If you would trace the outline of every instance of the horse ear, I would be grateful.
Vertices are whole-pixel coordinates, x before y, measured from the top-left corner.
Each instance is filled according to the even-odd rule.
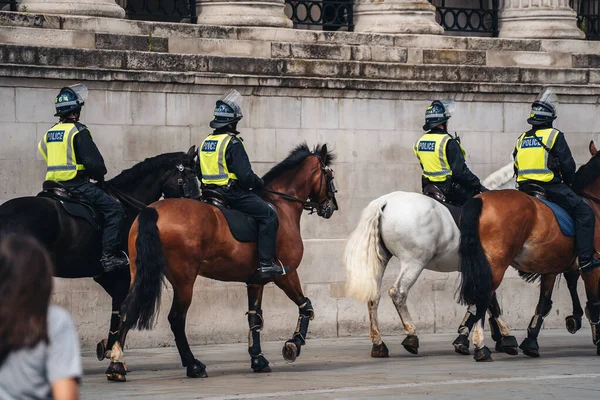
[[[595,145],[593,140],[591,140],[589,146],[590,155],[595,156],[598,150],[597,149]]]
[[[187,152],[187,156],[191,158],[195,157],[196,153],[196,146],[194,145],[192,146],[191,146]]]
[[[324,163],[325,162],[326,162],[328,152],[327,148],[327,144],[325,144],[321,147],[320,156]]]

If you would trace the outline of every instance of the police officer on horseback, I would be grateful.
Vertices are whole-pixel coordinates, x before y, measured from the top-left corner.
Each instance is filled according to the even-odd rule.
[[[448,132],[448,122],[456,105],[452,99],[434,100],[426,110],[423,130],[428,131],[415,143],[414,152],[418,158],[423,170],[422,181],[423,192],[429,185],[433,185],[441,191],[448,202],[461,206],[470,198],[477,194],[487,190],[480,182],[479,178],[470,171],[466,164],[465,157],[465,152],[458,139],[451,136]]]
[[[55,102],[56,117],[59,117],[59,122],[50,128],[39,143],[38,148],[47,163],[46,180],[59,182],[73,194],[80,195],[96,209],[101,212],[104,218],[104,224],[102,236],[102,252],[101,263],[105,272],[109,272],[128,265],[128,258],[120,249],[122,245],[122,225],[125,212],[121,205],[98,186],[90,182],[90,177],[102,185],[107,170],[103,158],[93,140],[89,129],[79,121],[81,110],[85,103],[88,90],[82,83],[60,89]]]
[[[259,266],[257,272],[257,279],[271,279],[285,274],[287,268],[273,262],[276,252],[276,242],[278,226],[278,217],[274,208],[255,193],[264,187],[264,181],[253,172],[251,165],[242,140],[238,135],[237,124],[243,117],[241,107],[242,95],[233,88],[222,98],[216,102],[213,120],[209,123],[214,132],[204,139],[201,147],[199,160],[201,180],[204,187],[219,192],[231,207],[247,214],[256,220],[258,227],[258,248]]]
[[[595,252],[594,243],[595,217],[592,209],[584,199],[575,193],[570,186],[573,182],[576,170],[576,165],[564,135],[560,130],[553,128],[553,122],[556,118],[556,108],[558,101],[556,94],[546,89],[541,92],[533,103],[527,122],[533,127],[528,131],[522,134],[517,141],[513,154],[515,171],[519,188],[527,190],[527,185],[534,184],[542,187],[548,199],[563,208],[575,220],[576,247],[581,271],[590,270],[600,265],[600,260],[593,257]]]

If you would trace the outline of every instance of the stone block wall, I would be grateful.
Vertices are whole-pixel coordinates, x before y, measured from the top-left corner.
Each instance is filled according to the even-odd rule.
[[[250,157],[257,173],[264,173],[303,140],[311,145],[326,142],[338,156],[334,168],[341,210],[329,220],[304,214],[302,220],[305,255],[299,271],[305,294],[312,299],[317,318],[311,323],[309,337],[363,336],[368,342],[368,319],[366,306],[346,297],[344,291],[345,273],[341,256],[345,239],[355,227],[362,209],[374,198],[395,190],[416,191],[420,189],[420,169],[413,154],[412,146],[422,132],[424,110],[432,99],[432,94],[423,92],[369,92],[293,89],[238,86],[245,96],[244,117],[240,125]],[[208,125],[215,102],[227,88],[218,86],[114,82],[86,82],[91,92],[81,120],[90,128],[107,164],[111,176],[147,157],[166,152],[186,150],[192,144],[198,145],[210,131]],[[37,142],[53,122],[53,100],[61,86],[74,82],[45,79],[0,78],[0,122],[2,142],[0,149],[0,200],[34,194],[39,190],[44,177],[44,164],[36,149]],[[441,93],[439,97],[454,96],[458,102],[455,115],[450,122],[450,130],[458,132],[468,155],[468,165],[482,178],[508,162],[517,136],[525,129],[530,97]],[[192,344],[247,341],[246,292],[244,284],[219,282],[198,278],[187,324],[188,335]],[[409,297],[409,308],[420,332],[447,332],[455,330],[465,311],[453,300],[459,275],[434,273],[426,271],[413,288]],[[70,280],[56,279],[53,299],[72,313],[85,348],[90,348],[107,333],[110,312],[110,298],[90,279]],[[577,162],[586,162],[588,140],[598,139],[600,110],[595,98],[563,96],[556,125],[564,130]],[[523,283],[512,271],[503,284],[499,294],[507,322],[515,328],[526,329],[538,297],[537,285]],[[263,303],[266,339],[286,339],[295,328],[297,309],[278,288],[271,284],[266,287]],[[165,346],[174,344],[166,318],[172,296],[167,286],[157,327],[151,332],[132,332],[128,347]],[[546,327],[561,327],[571,308],[565,281],[555,290],[553,311],[546,321]],[[401,325],[393,305],[385,295],[380,308],[380,318],[384,335],[400,334]],[[385,275],[383,291],[387,291],[400,271],[393,261]]]

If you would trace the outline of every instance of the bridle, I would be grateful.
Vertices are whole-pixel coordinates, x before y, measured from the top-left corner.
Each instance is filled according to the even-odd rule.
[[[303,200],[285,193],[280,192],[265,188],[261,189],[264,191],[278,196],[286,200],[299,203],[303,205],[303,209],[309,211],[309,214],[317,213],[320,216],[328,218],[332,215],[334,211],[339,209],[335,195],[337,191],[334,181],[333,170],[321,161],[321,178],[318,193],[321,193],[324,181],[327,186],[327,190],[325,198],[319,202],[314,201],[310,198]]]

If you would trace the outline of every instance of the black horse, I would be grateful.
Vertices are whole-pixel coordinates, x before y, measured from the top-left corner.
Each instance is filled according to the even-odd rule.
[[[117,337],[120,320],[120,307],[128,292],[130,279],[129,268],[124,268],[104,275],[100,262],[101,254],[101,230],[97,229],[86,219],[74,217],[65,211],[60,202],[53,198],[39,196],[35,197],[31,196],[12,199],[0,206],[0,234],[13,233],[25,233],[36,237],[50,252],[54,260],[56,277],[67,278],[93,277],[112,298],[112,314],[108,338],[98,343],[97,354],[99,360],[104,359]],[[127,239],[129,230],[139,211],[147,205],[162,198],[189,197],[199,190],[195,172],[196,149],[193,145],[187,152],[168,153],[144,160],[105,183],[105,189],[114,197],[122,203],[126,213],[122,249],[127,252]]]

